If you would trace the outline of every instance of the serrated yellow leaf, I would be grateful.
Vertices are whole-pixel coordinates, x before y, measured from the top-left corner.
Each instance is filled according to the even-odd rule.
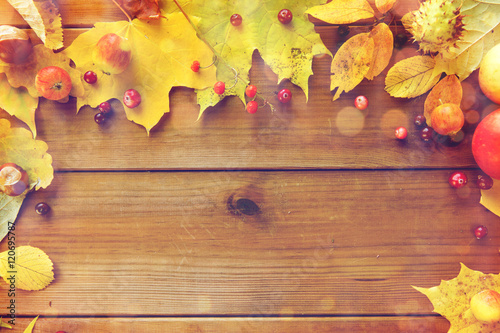
[[[287,1],[286,6],[293,14],[293,21],[289,24],[282,24],[277,21],[277,15],[284,6],[282,2],[271,0],[259,0],[255,1],[239,0],[232,1],[220,0],[215,0],[208,2],[204,0],[193,0],[184,8],[192,16],[201,17],[197,27],[200,31],[202,36],[212,45],[220,57],[217,63],[217,80],[226,82],[226,93],[222,96],[215,95],[212,88],[197,91],[198,102],[200,106],[200,116],[207,107],[215,105],[226,96],[237,96],[245,103],[245,88],[249,80],[249,72],[252,65],[252,57],[257,50],[265,63],[277,75],[277,83],[287,79],[302,89],[307,101],[309,89],[309,78],[313,74],[312,67],[313,60],[316,56],[331,55],[330,51],[324,45],[319,34],[315,30],[314,24],[310,22],[305,12],[309,6],[322,3],[324,0],[299,1],[295,0]],[[232,26],[228,17],[237,12],[242,16],[243,24],[237,27]],[[238,80],[234,86],[236,71],[238,75]],[[169,2],[164,1],[162,6],[167,7]]]
[[[35,86],[35,79],[38,72],[41,69],[48,66],[57,66],[62,68],[67,71],[71,78],[72,86],[70,93],[71,96],[78,97],[83,96],[84,92],[84,86],[82,82],[82,77],[81,72],[75,69],[70,66],[70,58],[62,53],[54,53],[54,51],[47,48],[42,44],[34,45],[32,52],[25,63],[17,65],[14,64],[7,66],[0,67],[0,73],[4,72],[7,76],[10,85],[15,88],[21,87],[25,87],[31,96],[36,97],[40,97],[41,95],[37,90]]]
[[[364,0],[334,0],[326,4],[312,7],[305,12],[318,19],[331,24],[350,24],[362,19],[366,19],[374,17],[374,11],[368,1]]]
[[[7,0],[20,14],[46,46],[48,49],[56,50],[63,47],[63,32],[61,19],[58,9],[51,0]]]
[[[424,115],[426,119],[428,125],[431,126],[431,115],[435,108],[441,104],[450,103],[455,104],[460,106],[462,99],[463,92],[461,84],[456,75],[448,75],[436,84],[428,95],[425,101],[424,106]]]
[[[40,316],[38,316],[34,318],[23,332],[24,333],[32,333],[33,330],[36,322],[39,317]]]
[[[448,320],[451,324],[449,332],[497,332],[500,328],[500,323],[488,324],[482,324],[474,317],[470,310],[470,298],[482,290],[489,289],[500,292],[500,275],[496,274],[485,274],[481,272],[472,270],[461,264],[461,269],[458,276],[448,281],[441,281],[439,286],[428,288],[412,287],[428,297],[434,307],[434,311],[440,314]]]
[[[0,318],[0,328],[3,328],[1,327],[5,328],[12,329],[12,326],[5,322],[3,322],[1,316]]]
[[[202,89],[212,85],[216,82],[215,71],[215,65],[195,73],[190,68],[194,60],[200,61],[203,67],[211,62],[213,55],[211,51],[196,35],[195,31],[186,19],[181,13],[175,13],[155,21],[147,22],[135,18],[131,23],[124,21],[105,23],[97,23],[94,28],[78,36],[72,44],[63,52],[75,62],[76,66],[84,71],[93,69],[99,76],[97,84],[84,86],[86,90],[83,97],[77,99],[77,110],[86,104],[96,108],[103,101],[116,98],[123,104],[123,95],[126,90],[133,88],[141,94],[142,102],[138,107],[131,109],[124,106],[125,111],[128,119],[145,127],[148,133],[158,122],[165,113],[169,112],[169,93],[174,86],[183,86],[198,89]],[[93,66],[92,52],[97,42],[103,35],[112,32],[127,38],[132,46],[132,55],[130,65],[123,73],[114,75],[107,75]]]
[[[419,96],[431,89],[439,80],[441,72],[435,70],[435,60],[429,56],[415,56],[398,62],[388,72],[385,82],[385,89],[390,95],[394,97],[411,98]]]
[[[386,68],[389,63],[392,56],[394,42],[392,33],[389,27],[385,23],[381,23],[374,27],[368,36],[374,40],[374,48],[372,62],[370,68],[368,72],[365,76],[368,80],[373,80],[373,78],[377,76]]]
[[[10,284],[14,281],[16,288],[29,291],[45,289],[54,279],[53,264],[49,257],[43,251],[38,248],[27,246],[22,246],[0,253],[0,274],[6,283]],[[15,252],[13,257],[9,251]]]
[[[34,188],[37,190],[49,186],[53,178],[52,157],[47,152],[48,147],[46,143],[40,140],[35,140],[29,131],[23,128],[10,128],[10,122],[6,119],[0,119],[0,165],[7,163],[14,163],[22,167],[28,174],[30,185],[30,189]],[[14,222],[25,197],[26,193],[16,197],[10,197],[3,193],[0,193],[0,241],[3,239]]]
[[[361,82],[368,72],[372,64],[374,48],[374,40],[370,37],[369,33],[362,33],[352,37],[346,41],[336,53],[332,62],[331,71],[332,72],[330,90],[337,90],[332,100],[337,100],[342,92],[348,92],[356,87]]]
[[[500,180],[495,180],[494,178],[493,183],[494,181],[493,187],[488,190],[481,190],[481,196],[480,203],[490,211],[500,217]]]
[[[0,95],[0,108],[4,110],[11,115],[26,123],[32,132],[34,137],[36,137],[35,114],[38,104],[39,99],[30,95],[25,88],[15,88],[11,87],[4,73],[0,73],[0,91],[2,92]]]
[[[380,12],[383,14],[387,12],[392,9],[397,0],[375,0],[375,4],[379,12]]]

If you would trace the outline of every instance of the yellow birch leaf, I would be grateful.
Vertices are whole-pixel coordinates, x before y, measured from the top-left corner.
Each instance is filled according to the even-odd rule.
[[[375,5],[378,10],[380,13],[384,14],[393,8],[393,7],[397,0],[375,0]]]
[[[40,316],[38,316],[34,318],[27,327],[24,331],[23,333],[32,333],[32,332],[34,328],[34,326],[36,322],[39,317]]]
[[[0,67],[0,73],[4,72],[7,76],[10,85],[15,88],[21,87],[25,87],[31,96],[36,97],[40,97],[41,95],[37,90],[35,86],[35,79],[39,70],[45,67],[52,66],[57,66],[62,68],[67,71],[71,78],[72,86],[70,93],[71,96],[80,97],[84,95],[84,86],[82,80],[82,76],[81,72],[75,69],[70,66],[70,58],[63,53],[54,53],[54,51],[47,48],[42,44],[34,45],[32,52],[25,63],[17,65],[13,64],[8,66]]]
[[[21,246],[4,252],[0,253],[0,274],[7,284],[11,284],[14,280],[16,288],[29,291],[45,289],[54,279],[53,264],[47,254],[38,248],[27,246]],[[15,253],[12,261],[12,250]]]
[[[4,110],[11,115],[26,123],[32,132],[34,137],[36,137],[35,114],[38,104],[39,99],[37,97],[33,97],[23,88],[15,88],[11,87],[4,73],[0,73],[0,91],[2,92],[0,95],[0,108]]]
[[[94,28],[78,36],[72,44],[63,53],[70,57],[81,71],[94,70],[99,76],[97,83],[93,85],[85,85],[86,90],[84,96],[77,99],[77,111],[86,104],[96,108],[103,101],[115,98],[123,103],[123,95],[126,90],[133,88],[140,93],[142,100],[140,105],[133,109],[123,106],[128,119],[145,127],[148,134],[165,113],[169,112],[169,93],[174,86],[183,86],[198,89],[203,89],[213,85],[216,81],[215,72],[215,65],[196,73],[191,70],[191,65],[194,60],[210,62],[213,57],[211,50],[196,36],[196,32],[185,18],[182,13],[173,13],[154,21],[147,22],[136,18],[132,22],[122,21],[103,23],[96,23]],[[104,35],[113,32],[128,39],[132,47],[131,63],[122,74],[107,75],[95,68],[92,59],[92,52],[99,39]],[[196,18],[190,17],[195,23]]]
[[[398,62],[390,69],[386,77],[385,84],[385,89],[392,97],[411,98],[419,96],[425,93],[433,87],[439,80],[441,72],[435,70],[435,60],[429,56],[415,56]]]
[[[494,290],[500,293],[500,275],[496,274],[485,274],[479,271],[471,270],[461,263],[461,269],[458,276],[448,281],[441,281],[440,285],[429,288],[412,287],[428,297],[434,307],[434,312],[438,313],[447,319],[450,323],[450,327],[449,332],[473,333],[478,332],[498,332],[500,329],[500,323],[488,324],[479,323],[470,310],[470,299],[476,294],[483,290],[488,289]]]
[[[490,211],[500,217],[500,180],[493,180],[493,187],[488,190],[481,190],[481,195],[480,204],[481,204]]]
[[[362,33],[352,37],[344,43],[334,56],[331,67],[332,76],[331,77],[331,84],[330,88],[332,91],[338,88],[332,100],[337,100],[342,92],[348,92],[356,87],[363,79],[368,72],[372,63],[374,48],[374,40],[369,37],[369,33]]]
[[[7,328],[12,329],[12,326],[5,322],[3,322],[1,316],[0,318],[0,328]]]
[[[374,18],[374,11],[368,1],[364,0],[334,0],[326,4],[312,7],[305,12],[305,13],[325,22],[332,24],[350,24],[362,19]]]
[[[424,115],[426,119],[428,125],[431,126],[431,115],[434,109],[441,104],[450,103],[456,104],[460,106],[462,99],[463,92],[461,84],[459,80],[456,75],[448,75],[433,87],[431,91],[428,95],[425,101],[424,106]]]
[[[54,4],[51,0],[7,0],[19,13],[43,42],[47,48],[54,50],[59,49],[63,47],[63,34],[62,23],[58,8]]]
[[[394,42],[392,33],[389,27],[385,23],[381,23],[372,29],[369,36],[374,40],[374,48],[372,62],[371,66],[368,72],[365,76],[368,80],[373,80],[373,78],[379,75],[387,66],[392,56]]]

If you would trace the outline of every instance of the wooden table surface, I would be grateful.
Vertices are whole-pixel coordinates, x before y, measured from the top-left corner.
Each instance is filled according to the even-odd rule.
[[[176,88],[170,93],[171,109],[147,137],[145,129],[127,120],[120,102],[113,100],[114,114],[106,126],[98,126],[93,119],[95,111],[86,107],[77,114],[74,98],[67,105],[43,100],[36,114],[38,138],[47,142],[55,171],[54,182],[46,189],[28,195],[16,222],[17,246],[30,245],[43,249],[55,263],[55,282],[40,292],[17,292],[17,324],[11,332],[22,332],[34,316],[41,315],[34,332],[313,332],[447,332],[449,325],[447,320],[432,312],[432,304],[411,286],[432,287],[459,274],[460,261],[472,269],[498,274],[500,230],[499,218],[479,204],[480,192],[474,181],[479,173],[470,149],[474,124],[466,124],[464,140],[454,146],[441,142],[423,143],[412,119],[423,111],[424,96],[413,99],[395,99],[384,91],[385,72],[373,81],[366,81],[333,103],[329,85],[331,57],[314,59],[309,102],[298,88],[286,81],[277,87],[276,78],[256,52],[250,80],[264,92],[286,87],[292,90],[294,101],[271,112],[268,108],[249,116],[240,101],[232,97],[210,109],[196,122],[199,110],[193,89]],[[96,22],[124,20],[123,14],[108,0],[58,0],[65,29],[65,47]],[[464,82],[463,111],[476,110],[482,117],[495,108],[479,91],[476,72]],[[337,27],[316,22],[316,29],[333,54],[338,47]],[[0,0],[0,23],[29,27],[5,0]],[[464,170],[472,181],[459,191],[450,187],[447,180],[451,171]],[[234,205],[241,199],[249,199],[259,206],[258,214],[239,214]],[[416,47],[410,43],[402,49],[395,49],[389,68],[397,61],[416,54]],[[371,105],[364,112],[349,110],[356,95],[367,95]],[[480,224],[489,227],[488,238],[476,241],[471,229]],[[401,143],[394,138],[394,128],[403,125],[409,129],[409,139]],[[418,5],[413,1],[399,1],[395,19]],[[42,200],[53,209],[46,217],[35,214],[34,205]],[[6,314],[7,284],[0,283],[1,316]],[[368,25],[351,26],[351,34],[368,30]],[[394,32],[403,32],[402,25],[390,25]],[[0,251],[8,249],[5,241],[1,242]]]

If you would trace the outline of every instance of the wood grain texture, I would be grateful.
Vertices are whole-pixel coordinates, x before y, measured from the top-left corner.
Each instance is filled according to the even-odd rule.
[[[430,144],[423,142],[413,122],[415,115],[423,113],[424,96],[412,100],[391,98],[384,90],[385,72],[373,81],[365,81],[353,91],[332,102],[332,95],[329,90],[329,69],[331,57],[315,58],[313,65],[314,74],[310,80],[311,90],[308,103],[303,93],[288,82],[276,85],[277,78],[263,62],[259,55],[254,53],[251,80],[267,98],[278,107],[274,113],[268,108],[261,109],[256,115],[250,115],[244,109],[244,105],[235,97],[227,98],[217,106],[210,109],[196,122],[199,111],[194,90],[185,88],[174,88],[170,95],[171,112],[165,115],[148,137],[143,128],[127,120],[123,108],[117,99],[111,103],[115,111],[109,122],[103,126],[97,126],[93,119],[96,111],[84,106],[76,116],[75,99],[66,104],[42,100],[36,115],[38,138],[47,142],[57,170],[125,170],[288,169],[306,168],[321,169],[374,169],[476,167],[470,145],[474,126],[465,127],[465,139],[457,146],[434,142]],[[465,81],[464,111],[477,110],[483,117],[495,107],[479,91],[476,74]],[[335,27],[317,27],[326,46],[334,52],[338,41]],[[281,87],[291,88],[294,97],[290,105],[281,105],[274,94]],[[362,112],[353,108],[353,99],[360,94],[366,95],[370,102],[369,108]],[[403,58],[415,54],[415,48],[409,45],[402,50],[396,50],[390,65]],[[394,128],[405,125],[409,130],[409,138],[402,143],[394,139]],[[67,30],[70,42],[85,30]],[[352,34],[368,30],[364,27],[352,28]]]
[[[245,315],[382,315],[431,314],[432,306],[425,296],[414,290],[411,286],[430,287],[458,275],[461,261],[471,268],[489,273],[496,271],[500,262],[498,243],[498,218],[478,205],[479,190],[472,185],[458,192],[447,184],[448,171],[439,171],[237,172],[111,172],[58,173],[52,185],[46,190],[34,193],[26,200],[16,225],[17,246],[29,244],[45,250],[55,264],[55,280],[47,289],[35,293],[18,291],[18,315],[92,316],[155,315]],[[480,223],[490,228],[490,236],[480,241],[475,239],[471,230]],[[53,209],[48,216],[37,216],[33,208],[38,201],[46,201]],[[238,199],[251,199],[260,209],[252,216],[239,204]],[[7,295],[6,285],[0,283],[0,295]],[[6,250],[5,242],[0,245],[0,250]]]
[[[434,316],[430,317],[405,317],[387,318],[381,317],[345,318],[186,318],[180,319],[170,318],[41,318],[37,320],[35,333],[53,333],[59,330],[70,332],[122,333],[133,332],[163,333],[168,332],[207,333],[225,332],[230,333],[249,332],[272,333],[312,333],[335,332],[341,333],[384,332],[410,332],[415,333],[446,332],[449,326],[445,319]],[[28,325],[31,319],[18,319],[15,329],[7,332],[14,333],[23,332],[24,328]]]

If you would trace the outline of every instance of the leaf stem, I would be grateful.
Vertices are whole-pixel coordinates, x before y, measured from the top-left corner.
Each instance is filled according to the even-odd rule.
[[[119,5],[116,1],[117,0],[111,0],[126,16],[127,17],[129,22],[130,22],[131,24],[132,20],[129,14],[124,10],[122,6]]]

